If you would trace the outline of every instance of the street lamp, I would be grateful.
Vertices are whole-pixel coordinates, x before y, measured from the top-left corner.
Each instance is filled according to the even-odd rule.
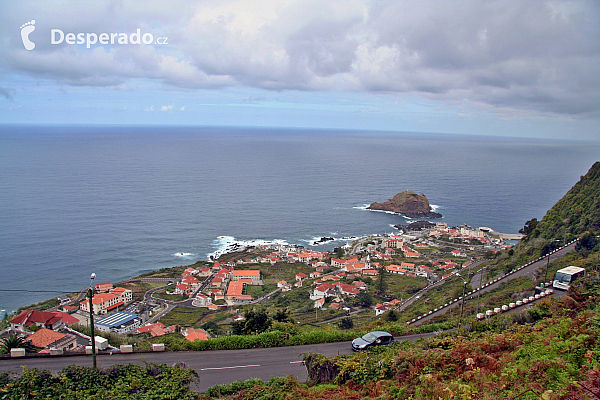
[[[90,277],[90,286],[88,290],[89,302],[89,315],[90,325],[92,354],[93,366],[94,370],[97,366],[96,360],[95,341],[94,329],[93,308],[93,281],[97,274],[92,273]]]
[[[481,294],[482,281],[483,281],[485,274],[486,271],[488,267],[486,266],[480,270],[480,278],[478,292],[478,297],[477,301],[476,314],[478,313],[480,300]]]
[[[541,287],[546,287],[547,277],[547,273],[548,273],[550,257],[552,252],[551,248],[554,246],[550,246],[549,252],[548,252],[547,256],[547,261],[544,278],[544,282],[541,285]],[[555,242],[559,242],[561,241],[556,239]],[[563,245],[566,245],[566,241],[565,244]]]

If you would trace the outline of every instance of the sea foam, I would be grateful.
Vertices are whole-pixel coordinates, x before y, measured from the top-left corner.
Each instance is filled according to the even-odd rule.
[[[257,239],[241,240],[231,236],[219,236],[213,242],[212,247],[217,249],[215,251],[207,254],[208,260],[215,260],[224,254],[236,251],[242,251],[248,248],[253,247],[280,245],[288,245],[287,241],[280,239],[267,240],[263,239]]]

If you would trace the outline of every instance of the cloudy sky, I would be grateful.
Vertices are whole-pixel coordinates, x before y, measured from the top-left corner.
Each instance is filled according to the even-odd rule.
[[[262,0],[226,1],[118,0],[110,1],[27,0],[0,2],[0,123],[82,123],[280,126],[386,130],[600,140],[600,1],[422,1],[362,1]],[[115,43],[66,44],[67,33],[91,39],[105,32]],[[137,30],[153,42],[135,44]],[[26,50],[28,38],[36,47]],[[116,42],[126,36],[128,44]]]

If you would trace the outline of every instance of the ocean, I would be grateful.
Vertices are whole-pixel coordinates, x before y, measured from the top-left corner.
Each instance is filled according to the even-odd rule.
[[[329,235],[338,239],[393,232],[393,224],[409,222],[401,216],[364,210],[372,201],[384,201],[404,189],[424,193],[449,225],[487,226],[499,232],[516,233],[529,218],[541,218],[586,172],[600,156],[600,143],[421,133],[258,128],[130,126],[0,125],[0,308],[10,313],[21,306],[85,288],[93,271],[97,275],[96,282],[117,282],[151,270],[204,260],[237,241],[274,240],[309,246],[314,239]],[[326,249],[341,244],[342,240],[316,248]]]

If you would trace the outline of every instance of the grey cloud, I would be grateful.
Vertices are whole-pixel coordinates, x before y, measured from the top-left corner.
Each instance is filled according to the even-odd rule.
[[[6,88],[0,87],[0,96],[2,96],[6,99],[11,101],[14,100],[14,96],[15,90],[13,89]]]
[[[55,80],[70,85],[118,85],[130,79],[143,78],[185,89],[245,86],[274,90],[356,91],[397,93],[456,104],[466,101],[492,111],[510,109],[522,111],[563,114],[599,118],[600,111],[600,3],[593,1],[494,1],[466,0],[454,2],[426,1],[359,1],[327,2],[308,0],[293,2],[269,0],[235,3],[214,0],[210,2],[179,1],[163,2],[111,1],[91,4],[76,2],[66,11],[63,2],[39,2],[39,30],[47,29],[54,24],[75,31],[131,31],[139,27],[155,33],[168,34],[171,44],[164,48],[149,46],[115,47],[103,53],[41,44],[26,55],[13,25],[30,16],[15,2],[10,5],[8,14],[0,18],[0,32],[8,38],[0,49],[0,66],[17,73]]]

